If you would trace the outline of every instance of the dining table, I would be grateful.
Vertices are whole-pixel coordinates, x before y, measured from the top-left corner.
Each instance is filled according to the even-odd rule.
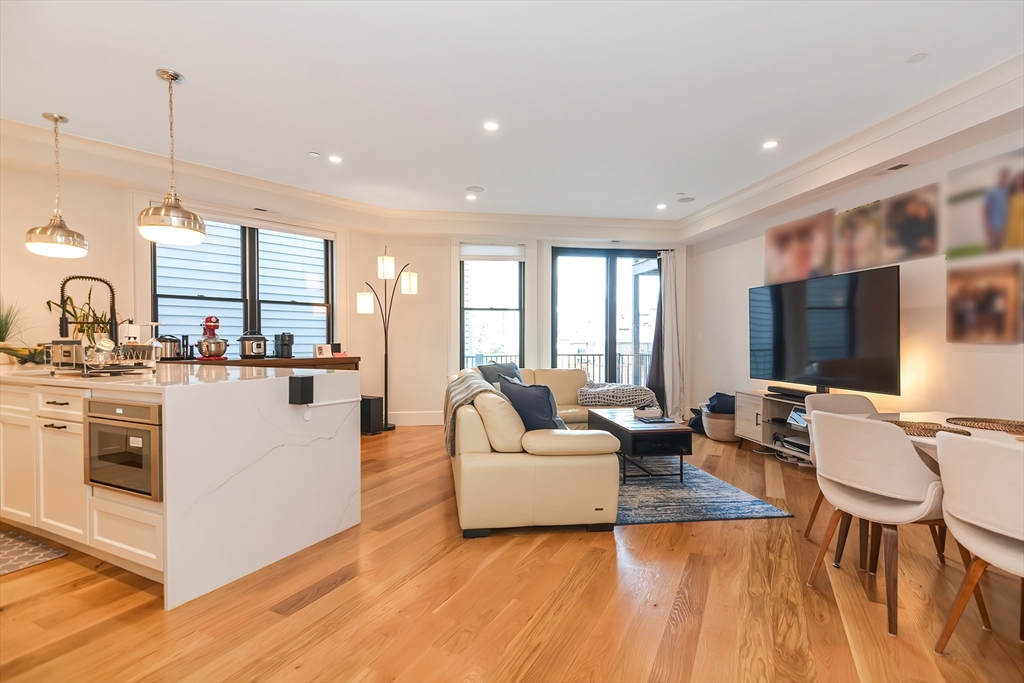
[[[1024,443],[1017,440],[1016,435],[1001,431],[964,427],[947,423],[947,418],[960,417],[970,417],[964,414],[934,411],[922,411],[924,412],[876,413],[851,415],[851,416],[875,420],[913,422],[927,422],[936,423],[951,429],[962,430],[970,433],[971,437],[1001,443],[1015,445],[1024,448]],[[928,467],[938,474],[938,462],[937,441],[935,437],[930,437],[907,435]],[[805,417],[809,421],[814,420],[811,414]]]

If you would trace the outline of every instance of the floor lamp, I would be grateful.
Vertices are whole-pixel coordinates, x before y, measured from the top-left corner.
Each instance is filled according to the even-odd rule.
[[[356,310],[358,314],[372,315],[375,309],[374,304],[375,298],[380,312],[383,327],[384,347],[384,383],[383,387],[384,431],[395,430],[395,425],[390,423],[388,418],[389,402],[389,328],[395,292],[400,288],[402,294],[418,294],[418,277],[416,272],[407,271],[408,263],[398,272],[399,285],[392,285],[390,300],[388,296],[388,280],[396,280],[394,257],[387,255],[387,246],[384,255],[377,257],[377,278],[383,280],[383,298],[379,297],[377,292],[369,282],[364,283],[370,291],[357,292]]]

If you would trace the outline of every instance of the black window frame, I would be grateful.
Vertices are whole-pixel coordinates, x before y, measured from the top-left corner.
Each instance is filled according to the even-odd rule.
[[[653,259],[657,262],[659,280],[661,273],[661,261],[657,250],[568,247],[552,247],[551,270],[551,368],[558,368],[558,350],[557,346],[558,330],[558,277],[557,260],[559,256],[604,257],[606,262],[605,353],[604,352],[605,378],[590,378],[597,381],[612,382],[622,381],[618,377],[616,321],[617,305],[617,276],[616,259],[621,258]],[[637,292],[634,288],[634,306],[637,306]]]
[[[334,294],[335,286],[334,241],[324,238],[324,300],[320,302],[287,301],[275,299],[260,299],[259,294],[259,230],[287,233],[283,231],[239,225],[241,245],[241,267],[240,298],[160,294],[157,289],[157,243],[153,242],[150,247],[151,273],[151,304],[152,320],[159,320],[159,298],[198,302],[211,301],[241,303],[243,316],[243,331],[261,330],[261,304],[295,305],[314,308],[323,307],[326,311],[326,343],[334,343]]]
[[[460,369],[466,369],[465,329],[466,311],[519,311],[519,344],[518,367],[524,367],[525,361],[525,261],[518,261],[518,308],[497,307],[465,307],[465,270],[464,266],[466,261],[486,261],[495,259],[486,259],[460,258],[460,312],[459,316],[460,324],[460,334],[459,361]]]

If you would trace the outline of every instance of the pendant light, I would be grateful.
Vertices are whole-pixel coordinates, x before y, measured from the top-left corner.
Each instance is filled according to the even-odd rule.
[[[175,71],[164,69],[158,69],[157,76],[168,82],[170,146],[170,188],[161,206],[147,208],[140,213],[138,220],[138,230],[145,239],[161,244],[180,246],[193,246],[204,242],[206,229],[203,219],[195,213],[184,208],[177,196],[174,181],[174,139],[173,116],[173,84],[183,82],[183,76]]]
[[[25,239],[27,249],[38,255],[61,258],[82,258],[88,253],[88,242],[82,234],[68,228],[61,215],[60,202],[60,179],[58,123],[68,123],[67,117],[51,113],[44,113],[43,118],[53,122],[55,158],[56,198],[53,216],[47,225],[33,228],[27,231]]]

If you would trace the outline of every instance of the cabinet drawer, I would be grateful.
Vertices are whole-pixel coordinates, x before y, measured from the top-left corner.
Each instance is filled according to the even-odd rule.
[[[27,387],[5,384],[0,384],[0,413],[11,415],[16,415],[31,416],[33,411],[32,398],[32,390]]]
[[[151,568],[163,571],[163,516],[142,509],[97,497],[91,497],[89,501],[90,518],[89,523],[89,545]]]
[[[36,414],[42,417],[47,417],[78,422],[82,422],[84,398],[88,395],[88,390],[69,389],[54,387],[39,387],[37,394]]]
[[[735,434],[743,438],[760,443],[762,439],[762,431],[763,399],[759,396],[736,392],[736,411]]]

